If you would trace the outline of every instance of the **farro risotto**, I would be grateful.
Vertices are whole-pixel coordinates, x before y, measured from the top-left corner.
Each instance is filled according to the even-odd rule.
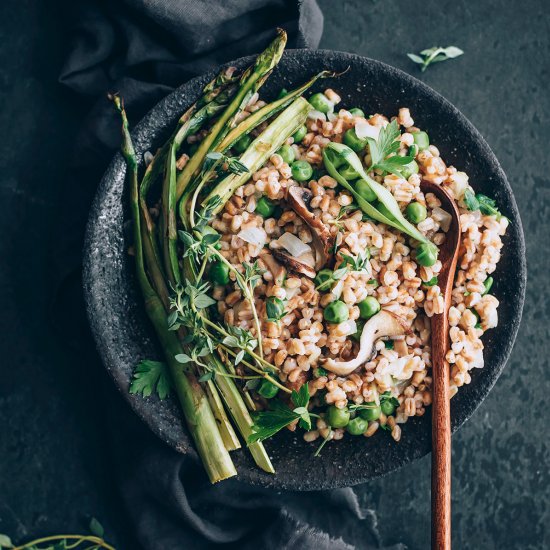
[[[250,182],[238,188],[210,225],[220,234],[221,254],[239,271],[244,272],[243,264],[256,262],[263,276],[254,290],[255,306],[261,321],[264,358],[279,368],[278,379],[293,391],[307,383],[311,409],[323,411],[312,427],[302,435],[306,441],[343,438],[346,433],[371,437],[382,427],[398,442],[402,436],[401,426],[411,417],[423,415],[431,402],[430,317],[443,312],[444,305],[437,279],[441,261],[425,267],[416,261],[413,246],[402,232],[367,217],[354,202],[354,197],[323,169],[323,149],[331,142],[356,144],[358,135],[376,137],[391,121],[379,112],[367,117],[358,109],[342,108],[337,91],[326,89],[321,102],[336,108],[331,115],[313,109],[304,126],[260,169],[253,174]],[[471,381],[470,370],[484,366],[482,334],[498,325],[498,299],[489,293],[508,221],[504,216],[469,210],[464,193],[473,193],[466,174],[447,164],[423,131],[416,126],[409,108],[400,108],[394,119],[400,128],[398,156],[413,158],[416,165],[400,175],[375,170],[370,175],[392,193],[399,206],[420,231],[436,245],[442,244],[452,219],[434,195],[420,192],[421,179],[442,185],[458,204],[463,237],[449,315],[451,348],[446,355],[451,367],[451,396]],[[235,282],[234,274],[228,272],[228,284],[220,284],[214,272],[212,295],[225,324],[246,329],[255,335],[252,307]],[[344,376],[331,363],[348,362],[359,355],[361,334],[367,321],[380,311],[393,313],[405,322],[402,334],[376,340],[370,356]],[[330,258],[319,271],[311,272],[289,264],[279,252],[286,247],[303,258],[308,267],[314,267],[314,228],[288,198],[296,188],[306,197],[307,208],[325,228],[331,239]],[[266,407],[278,388],[266,382],[251,385],[259,409]],[[293,167],[304,161],[314,170],[305,178]],[[243,116],[260,108],[265,103],[253,97]],[[372,164],[366,143],[360,150],[365,168]],[[295,431],[298,419],[287,426]],[[338,317],[331,314],[338,305]]]
[[[456,202],[460,215],[462,238],[449,315],[451,348],[446,357],[451,366],[451,396],[471,380],[470,371],[484,366],[482,335],[498,325],[498,299],[490,293],[508,222],[491,198],[474,192],[466,173],[447,165],[425,130],[416,125],[409,107],[396,108],[396,113],[366,113],[354,105],[344,105],[335,88],[312,94],[307,91],[322,78],[339,76],[323,71],[292,91],[282,90],[272,102],[262,101],[258,91],[280,58],[287,38],[282,30],[272,44],[240,75],[232,68],[224,69],[204,87],[202,95],[180,118],[169,140],[155,152],[144,154],[145,170],[141,175],[121,98],[112,97],[123,121],[123,154],[127,162],[136,274],[146,309],[164,354],[164,361],[142,360],[136,367],[129,392],[166,398],[171,392],[177,396],[190,432],[212,483],[237,474],[229,453],[245,443],[256,464],[266,472],[275,473],[263,441],[283,430],[300,431],[306,442],[320,441],[311,450],[317,456],[326,442],[388,431],[397,443],[409,417],[424,415],[431,399],[430,318],[445,311],[438,279],[442,266],[437,255],[453,220],[433,194],[421,192],[422,181],[442,186]]]

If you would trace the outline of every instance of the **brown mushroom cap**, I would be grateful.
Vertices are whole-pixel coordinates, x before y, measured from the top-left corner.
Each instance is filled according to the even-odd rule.
[[[286,274],[286,270],[283,265],[276,260],[270,252],[264,249],[260,254],[260,258],[273,276],[273,280],[275,284],[281,286],[284,280]]]
[[[328,252],[332,242],[332,238],[328,227],[308,208],[312,198],[311,190],[295,185],[293,185],[287,191],[287,201],[289,205],[304,221],[309,226],[311,230],[316,255],[315,268],[318,272],[328,262],[329,256]]]
[[[272,249],[272,253],[275,258],[283,264],[287,266],[291,270],[297,272],[306,276],[310,278],[315,278],[317,272],[309,265],[292,256],[287,252],[281,249]]]
[[[327,370],[332,372],[340,376],[346,376],[371,359],[374,353],[375,347],[375,342],[381,338],[385,337],[405,335],[410,332],[410,328],[406,321],[400,317],[386,310],[382,310],[374,316],[365,324],[361,335],[359,352],[355,358],[349,361],[337,361],[330,358],[325,360],[323,367]]]

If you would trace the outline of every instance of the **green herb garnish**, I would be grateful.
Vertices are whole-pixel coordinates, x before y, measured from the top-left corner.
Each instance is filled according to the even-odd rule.
[[[398,399],[393,396],[392,395],[390,391],[387,391],[380,395],[380,404],[383,405],[384,403],[388,403],[394,406],[395,407],[399,407],[399,403]]]
[[[435,276],[428,281],[424,281],[423,280],[422,285],[428,287],[434,286],[438,284],[438,278],[439,277]]]
[[[298,419],[300,427],[307,430],[311,430],[311,417],[318,417],[309,412],[307,408],[310,397],[307,384],[303,384],[298,392],[293,391],[291,397],[291,401],[296,408],[292,409],[282,402],[274,399],[270,404],[270,410],[262,411],[252,414],[254,422],[252,429],[252,433],[248,439],[248,443],[266,440]]]
[[[497,220],[501,220],[502,215],[496,206],[496,201],[485,195],[480,193],[476,195],[469,189],[466,189],[464,196],[464,202],[468,210],[473,211],[480,210],[484,215],[495,216]]]
[[[134,371],[132,380],[129,391],[132,394],[140,394],[144,397],[149,397],[154,391],[161,400],[165,399],[169,394],[172,386],[169,371],[167,366],[164,362],[149,360],[142,360],[137,365]]]
[[[104,528],[97,519],[92,517],[89,526],[90,535],[71,534],[69,535],[53,535],[39,538],[17,546],[12,541],[8,535],[0,534],[0,549],[27,550],[66,550],[70,549],[79,550],[97,550],[102,549],[111,550],[115,550],[113,546],[107,543],[104,539]]]
[[[455,58],[464,54],[464,52],[459,48],[455,46],[450,46],[445,48],[439,47],[434,47],[421,51],[420,55],[409,53],[406,55],[414,62],[421,65],[422,73],[432,64]]]

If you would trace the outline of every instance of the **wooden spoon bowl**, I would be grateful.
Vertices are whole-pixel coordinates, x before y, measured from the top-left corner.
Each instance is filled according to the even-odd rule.
[[[454,199],[439,185],[423,181],[420,186],[424,194],[432,193],[440,200],[442,209],[451,214],[452,220],[444,242],[440,247],[439,258],[443,266],[438,275],[438,282],[444,302],[444,309],[442,313],[434,315],[431,319],[432,400],[432,549],[447,550],[451,548],[451,432],[449,387],[450,369],[445,357],[449,348],[449,325],[448,316],[460,245],[461,231],[459,213]]]

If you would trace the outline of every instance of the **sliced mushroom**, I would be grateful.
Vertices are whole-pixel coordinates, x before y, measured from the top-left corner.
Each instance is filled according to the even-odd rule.
[[[328,262],[329,256],[328,252],[331,245],[332,238],[327,227],[309,208],[310,203],[312,198],[312,194],[310,190],[294,185],[289,188],[287,192],[287,201],[291,208],[301,217],[311,230],[316,255],[315,264],[315,268],[318,272]]]
[[[260,258],[266,266],[273,276],[273,280],[276,285],[281,286],[283,283],[286,273],[286,269],[273,257],[271,253],[264,249],[260,254]]]
[[[328,358],[323,365],[325,369],[341,376],[346,376],[371,359],[374,353],[375,347],[375,342],[381,338],[386,337],[404,335],[411,330],[405,320],[398,316],[388,311],[383,310],[371,318],[364,326],[360,340],[360,348],[356,357],[349,361],[343,362]]]
[[[272,249],[272,253],[274,257],[291,270],[297,272],[306,276],[310,278],[315,278],[316,272],[311,265],[303,261],[298,258],[292,256],[284,250],[280,249]]]

